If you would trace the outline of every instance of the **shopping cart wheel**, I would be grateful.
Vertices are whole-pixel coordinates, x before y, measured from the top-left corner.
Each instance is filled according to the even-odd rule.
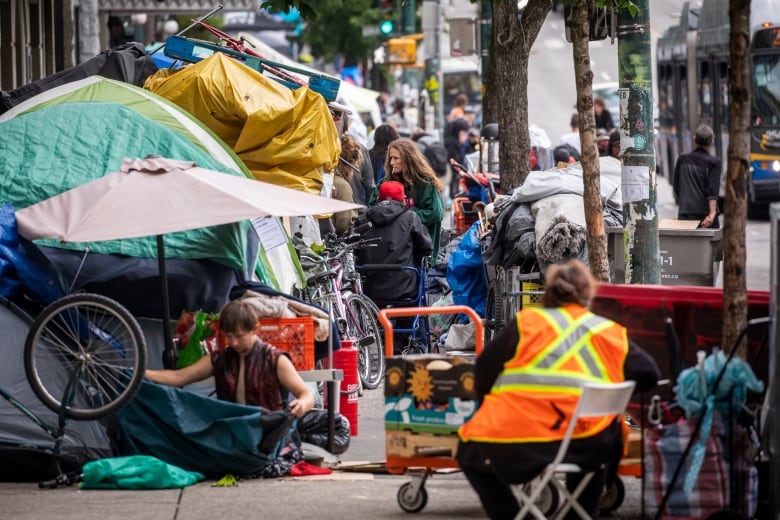
[[[416,513],[422,511],[427,504],[428,497],[426,489],[424,487],[420,487],[417,493],[414,493],[414,486],[412,482],[407,482],[400,487],[397,496],[398,503],[402,510],[408,513]]]
[[[622,481],[619,477],[615,477],[610,485],[606,487],[599,500],[599,508],[601,514],[609,514],[617,510],[623,503],[625,496],[625,487]]]

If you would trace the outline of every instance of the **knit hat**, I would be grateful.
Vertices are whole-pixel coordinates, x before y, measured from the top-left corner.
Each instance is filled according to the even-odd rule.
[[[403,201],[405,197],[404,186],[400,182],[394,181],[385,181],[380,185],[379,192],[379,200],[385,200],[389,199],[399,201]]]

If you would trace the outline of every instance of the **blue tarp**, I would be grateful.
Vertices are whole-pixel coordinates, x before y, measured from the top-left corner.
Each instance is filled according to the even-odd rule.
[[[478,222],[476,221],[466,233],[455,251],[451,254],[447,269],[447,280],[452,291],[454,305],[466,305],[474,309],[477,314],[484,318],[486,310],[487,284],[481,252],[481,247],[478,241]]]

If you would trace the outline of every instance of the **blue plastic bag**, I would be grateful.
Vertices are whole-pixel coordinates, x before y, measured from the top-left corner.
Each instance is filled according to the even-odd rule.
[[[484,317],[486,311],[487,283],[482,256],[481,246],[478,240],[478,222],[475,222],[464,235],[457,248],[450,257],[447,269],[447,280],[451,288],[454,304],[470,306],[479,316]]]

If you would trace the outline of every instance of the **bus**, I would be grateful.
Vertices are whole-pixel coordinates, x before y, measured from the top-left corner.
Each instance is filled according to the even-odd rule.
[[[656,52],[659,120],[656,141],[656,159],[659,173],[673,183],[674,167],[678,155],[693,150],[693,135],[698,124],[708,124],[714,131],[714,154],[722,159],[724,181],[728,146],[729,58],[729,33],[728,0],[705,0],[700,8],[684,2],[678,25],[670,27],[658,41]],[[748,183],[748,214],[752,218],[766,215],[769,202],[780,200],[780,0],[752,0],[750,29],[751,121],[750,173]]]

